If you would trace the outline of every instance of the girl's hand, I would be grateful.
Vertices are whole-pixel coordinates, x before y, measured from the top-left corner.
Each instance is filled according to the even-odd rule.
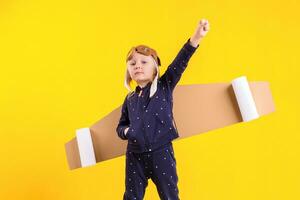
[[[197,47],[197,46],[203,37],[206,35],[209,30],[210,29],[208,20],[204,19],[201,19],[198,24],[196,29],[190,40],[190,41],[192,45],[192,46]]]
[[[126,129],[125,127],[124,134],[126,135],[128,131],[129,127],[127,127]]]

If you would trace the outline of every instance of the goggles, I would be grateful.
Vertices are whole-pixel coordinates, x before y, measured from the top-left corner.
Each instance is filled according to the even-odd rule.
[[[139,46],[132,47],[128,53],[126,58],[126,62],[131,59],[134,52],[136,52],[146,56],[150,56],[151,55],[154,59],[159,67],[161,64],[160,60],[155,50],[145,45],[137,45]]]

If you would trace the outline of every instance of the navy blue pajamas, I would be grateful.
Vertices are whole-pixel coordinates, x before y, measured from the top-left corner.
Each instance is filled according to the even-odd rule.
[[[151,83],[150,81],[145,87],[136,86],[135,91],[127,95],[123,102],[121,116],[116,131],[119,137],[124,140],[128,140],[126,155],[126,190],[123,199],[128,200],[142,200],[148,183],[149,177],[154,182],[157,188],[160,198],[164,200],[177,200],[179,192],[177,187],[178,179],[176,169],[176,163],[172,143],[173,140],[179,137],[174,119],[172,110],[173,106],[173,91],[176,85],[179,81],[187,65],[190,58],[198,47],[193,47],[190,43],[190,37],[183,46],[173,61],[168,67],[165,73],[157,80],[157,89],[153,96],[149,98]],[[126,134],[124,129],[129,128]]]
[[[179,193],[177,185],[178,179],[176,169],[176,161],[173,148],[172,143],[169,143],[152,152],[137,153],[130,151],[126,152],[126,179],[125,183],[126,187],[126,190],[123,197],[123,200],[142,200],[144,196],[146,188],[148,184],[148,179],[150,178],[156,186],[160,199],[165,200],[179,200],[178,193]]]

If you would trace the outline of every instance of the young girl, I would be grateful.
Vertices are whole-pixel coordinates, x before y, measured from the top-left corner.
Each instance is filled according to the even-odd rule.
[[[116,130],[119,137],[124,140],[128,140],[126,155],[126,176],[125,180],[126,190],[123,196],[123,200],[143,200],[149,177],[153,181],[156,187],[161,200],[179,200],[178,180],[176,168],[176,161],[172,141],[179,137],[173,118],[172,108],[173,106],[173,90],[180,79],[187,65],[190,58],[198,47],[201,40],[209,30],[209,24],[207,20],[201,19],[193,35],[188,39],[166,71],[161,77],[159,72],[160,60],[155,50],[145,45],[141,45],[131,48],[127,56],[126,61],[127,67],[125,79],[125,86],[130,92],[126,97],[123,103],[120,120]],[[137,85],[134,91],[131,91],[130,84],[131,80],[135,81]]]

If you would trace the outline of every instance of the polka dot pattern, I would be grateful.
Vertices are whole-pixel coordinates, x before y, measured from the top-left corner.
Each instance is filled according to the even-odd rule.
[[[148,185],[148,179],[151,179],[156,186],[160,199],[179,200],[178,179],[176,168],[176,161],[174,156],[173,143],[169,143],[156,150],[151,152],[137,153],[129,151],[126,152],[126,176],[125,180],[126,186],[126,190],[122,198],[128,200],[135,199],[142,200],[144,197],[146,188]]]

